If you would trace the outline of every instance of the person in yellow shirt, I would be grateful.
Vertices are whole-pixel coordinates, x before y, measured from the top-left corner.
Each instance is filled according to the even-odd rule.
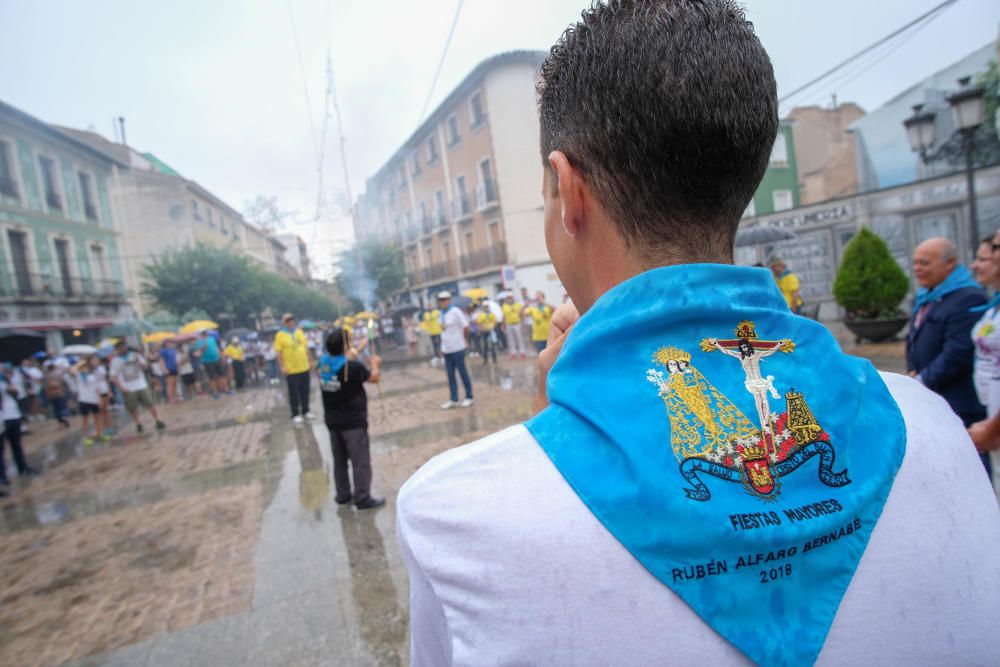
[[[309,351],[307,338],[303,331],[299,328],[293,315],[287,312],[282,318],[283,327],[275,335],[274,346],[279,366],[287,381],[293,422],[300,425],[303,421],[303,417],[311,420],[316,418],[309,408],[310,372],[313,367],[313,360]]]
[[[775,257],[770,261],[770,267],[776,282],[784,297],[791,311],[796,314],[800,313],[804,303],[799,293],[800,287],[800,282],[797,276],[788,270],[786,264],[781,258]]]
[[[485,366],[488,363],[490,354],[492,354],[494,364],[498,363],[496,350],[497,344],[497,333],[496,328],[498,324],[498,318],[491,312],[487,303],[483,303],[480,312],[476,314],[475,320],[479,328],[479,332],[483,342],[483,362]]]
[[[521,311],[523,307],[521,303],[516,303],[513,294],[509,294],[502,305],[503,319],[503,327],[507,336],[509,353],[512,358],[519,356],[524,359],[525,355],[525,347],[524,338],[522,332],[522,324]]]
[[[538,291],[533,305],[522,308],[521,316],[528,315],[532,320],[532,340],[537,353],[545,349],[552,316],[554,309],[544,302],[545,296],[543,292]]]
[[[435,358],[441,358],[441,336],[443,329],[441,319],[441,311],[435,308],[424,312],[421,326],[430,336],[433,348],[433,353]]]
[[[245,365],[245,351],[238,337],[234,336],[223,351],[223,356],[228,359],[232,369],[236,387],[236,390],[240,390],[244,387],[246,378]]]

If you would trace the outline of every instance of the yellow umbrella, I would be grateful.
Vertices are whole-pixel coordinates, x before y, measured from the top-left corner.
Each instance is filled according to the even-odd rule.
[[[475,301],[477,301],[486,298],[489,294],[487,290],[480,287],[471,288],[461,293],[465,296]]]
[[[182,334],[189,334],[196,333],[208,329],[218,329],[219,325],[213,321],[207,320],[195,320],[184,325],[178,332]]]
[[[358,320],[354,317],[348,316],[344,318],[343,319],[343,323],[348,326],[353,326],[357,321]]]
[[[358,313],[354,317],[357,319],[364,319],[364,320],[376,318],[378,316],[374,313],[369,311],[363,311]]]
[[[108,338],[99,342],[97,345],[98,349],[113,347],[118,343],[120,339],[116,338]]]
[[[158,331],[143,336],[142,339],[144,343],[160,344],[166,340],[174,337],[178,334],[174,332],[164,331]]]

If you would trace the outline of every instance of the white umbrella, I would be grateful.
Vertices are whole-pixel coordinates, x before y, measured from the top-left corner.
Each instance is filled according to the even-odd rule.
[[[84,355],[95,354],[99,351],[96,347],[85,344],[73,344],[63,348],[60,354],[79,356]]]
[[[499,292],[496,297],[497,301],[501,301],[508,297],[513,296],[513,292],[509,290],[504,290]]]

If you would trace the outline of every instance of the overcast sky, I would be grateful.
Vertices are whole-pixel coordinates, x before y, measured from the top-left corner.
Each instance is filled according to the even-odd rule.
[[[315,222],[318,178],[315,134],[322,134],[327,48],[331,55],[342,113],[351,187],[356,198],[366,181],[416,127],[458,0],[175,0],[168,3],[149,0],[0,0],[0,99],[46,121],[96,131],[113,139],[111,117],[125,116],[129,144],[142,151],[150,151],[239,210],[257,194],[277,195],[284,209],[295,209],[303,222],[285,228],[304,237],[320,273],[330,274],[332,254],[351,239],[350,225],[340,211],[346,202],[335,120],[331,117],[326,131],[324,181],[328,207]],[[834,3],[793,0],[749,0],[746,9],[774,63],[781,96],[938,4],[940,0],[844,0]],[[1000,14],[997,0],[960,0],[932,22],[884,54],[785,104],[828,104],[832,94],[872,110],[904,88],[996,38]],[[466,0],[431,105],[432,109],[481,59],[513,49],[547,49],[587,4],[587,0]],[[302,68],[297,53],[292,20],[297,29]]]

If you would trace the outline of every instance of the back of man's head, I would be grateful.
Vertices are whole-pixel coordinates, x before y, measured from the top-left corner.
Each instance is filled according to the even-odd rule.
[[[771,62],[739,5],[729,0],[612,0],[597,3],[556,42],[542,67],[538,85],[543,163],[552,150],[561,150],[581,172],[590,189],[611,218],[626,247],[649,261],[679,254],[691,260],[730,257],[736,227],[764,173],[778,126],[776,88]]]

